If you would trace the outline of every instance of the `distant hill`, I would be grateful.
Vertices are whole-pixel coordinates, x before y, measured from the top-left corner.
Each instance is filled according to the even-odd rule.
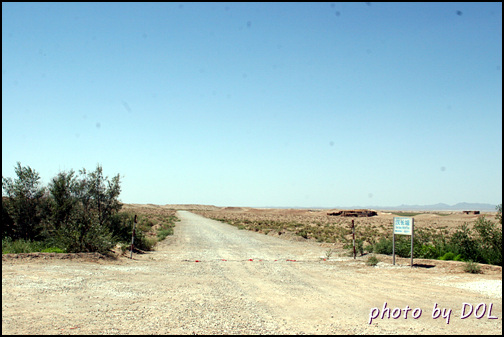
[[[481,203],[468,203],[464,202],[451,205],[441,203],[429,205],[411,205],[389,206],[372,206],[332,207],[273,207],[269,206],[263,207],[257,207],[260,208],[293,209],[338,209],[342,210],[349,209],[362,209],[385,210],[408,211],[453,211],[474,210],[488,212],[496,212],[496,205]],[[144,205],[130,204],[131,206],[160,207],[168,209],[189,210],[219,210],[225,208],[212,205],[186,204],[169,204],[161,206],[162,205]]]
[[[464,202],[462,203],[458,203],[454,205],[450,205],[442,203],[435,204],[429,205],[402,205],[394,207],[367,207],[372,209],[393,210],[408,210],[412,211],[416,210],[421,211],[458,211],[467,210],[490,211],[496,211],[496,205],[481,203],[468,203]]]
[[[481,203],[470,203],[462,202],[454,205],[450,205],[443,203],[434,204],[430,205],[405,205],[405,204],[398,206],[362,206],[340,207],[337,206],[328,208],[326,207],[321,208],[319,207],[293,207],[291,208],[309,209],[338,209],[342,210],[349,209],[362,209],[385,210],[408,211],[456,211],[473,210],[489,212],[496,212],[496,205]],[[289,208],[291,207],[265,207],[268,208]]]

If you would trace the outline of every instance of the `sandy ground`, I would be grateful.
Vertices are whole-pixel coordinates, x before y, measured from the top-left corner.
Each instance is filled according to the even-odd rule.
[[[484,265],[484,274],[473,275],[462,272],[463,263],[450,261],[415,260],[417,267],[410,268],[408,259],[398,259],[393,267],[390,257],[379,256],[381,262],[375,267],[366,266],[367,256],[355,259],[334,253],[329,260],[323,260],[328,247],[312,242],[295,242],[243,230],[184,211],[179,211],[175,235],[160,243],[156,251],[143,254],[135,254],[133,260],[122,258],[112,262],[96,256],[65,258],[22,258],[2,257],[2,334],[343,334],[502,334],[502,268]],[[472,306],[473,313],[465,319]]]

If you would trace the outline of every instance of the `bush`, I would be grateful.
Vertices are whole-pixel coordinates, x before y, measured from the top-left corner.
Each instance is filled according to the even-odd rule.
[[[308,233],[304,230],[302,230],[296,233],[296,235],[298,235],[304,238],[304,239],[308,239]]]
[[[444,256],[437,258],[440,260],[454,260],[456,255],[452,252],[449,252],[443,255]]]
[[[478,247],[478,243],[474,235],[469,228],[467,224],[463,224],[463,225],[459,227],[449,240],[450,249],[456,253],[461,255],[464,259],[476,261],[480,260],[480,253]]]
[[[393,240],[382,237],[379,241],[375,243],[374,248],[374,252],[377,254],[383,254],[390,255],[392,254],[393,246],[392,241]]]
[[[455,256],[454,261],[464,261],[464,259],[463,259],[461,254],[457,254],[459,255]]]
[[[422,245],[420,249],[420,251],[417,257],[421,258],[430,259],[434,259],[438,257],[438,253],[435,246],[431,244],[426,244],[428,245]]]
[[[51,246],[51,242],[35,241],[22,239],[14,240],[10,238],[6,238],[2,240],[2,254],[18,254],[22,253],[43,252],[47,252],[64,253],[65,251],[58,247]]]
[[[64,247],[65,251],[70,253],[87,252],[97,252],[104,254],[108,252],[115,245],[115,241],[111,232],[104,226],[94,223],[82,221],[70,224],[66,224],[56,231],[51,241],[60,247]]]
[[[479,274],[477,273],[482,273],[480,266],[476,263],[472,261],[467,261],[464,267],[464,271],[468,273]]]
[[[369,266],[375,266],[380,262],[378,258],[374,256],[370,256],[372,257],[369,257],[366,263]]]
[[[55,247],[52,247],[44,249],[40,252],[53,253],[65,253],[65,251],[59,248]]]
[[[43,248],[42,244],[37,241],[28,240],[22,239],[14,240],[7,238],[2,240],[2,254],[18,254],[23,253],[40,252]]]
[[[166,229],[162,229],[157,232],[157,237],[159,241],[160,241],[164,240],[167,236],[172,235],[173,235],[173,230],[172,228],[168,228]]]
[[[40,225],[42,220],[45,215],[42,211],[44,202],[44,197],[46,190],[43,186],[41,186],[39,173],[29,167],[22,167],[20,162],[18,162],[15,171],[18,179],[6,178],[2,177],[2,189],[6,192],[7,199],[2,201],[2,208],[5,203],[5,210],[7,214],[2,214],[2,222],[9,222],[9,217],[14,222],[9,227],[2,230],[3,234],[8,235],[14,239],[21,239],[30,240],[39,239],[41,229]]]
[[[502,228],[498,228],[494,222],[488,220],[484,217],[479,217],[475,224],[474,228],[479,235],[479,253],[480,261],[489,264],[502,265]]]

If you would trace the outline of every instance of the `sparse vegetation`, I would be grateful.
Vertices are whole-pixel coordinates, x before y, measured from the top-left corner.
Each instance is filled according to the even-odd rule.
[[[413,217],[418,215],[422,213],[415,212],[417,213],[413,212],[394,212],[391,214],[394,214],[401,217]]]
[[[454,226],[452,220],[440,220],[438,216],[448,219],[454,214],[434,213],[424,213],[433,215],[433,220],[415,220],[414,253],[414,258],[437,259],[452,259],[458,261],[473,261],[483,263],[502,265],[502,208],[500,204],[497,208],[497,223],[481,216],[468,223],[465,218],[460,218],[464,223]],[[262,233],[277,233],[281,235],[288,233],[305,239],[323,243],[332,243],[353,251],[350,223],[351,219],[329,216],[324,211],[284,210],[232,209],[234,210],[209,210],[196,212],[201,215],[233,225],[241,229],[251,230]],[[392,219],[356,218],[355,225],[356,250],[362,256],[364,252],[380,254],[392,254]],[[411,240],[409,236],[395,235],[395,253],[401,257],[411,257]],[[397,212],[398,216],[417,216],[423,213]]]
[[[470,273],[477,274],[482,273],[481,268],[478,264],[472,261],[469,261],[465,263],[464,267],[464,271],[468,273]]]
[[[371,256],[367,259],[366,264],[369,266],[375,266],[380,262],[378,258],[375,256]]]

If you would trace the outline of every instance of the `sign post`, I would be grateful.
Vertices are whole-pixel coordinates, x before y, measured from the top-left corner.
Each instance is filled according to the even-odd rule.
[[[395,234],[402,235],[411,235],[411,268],[413,265],[413,250],[414,228],[414,219],[411,217],[394,217],[393,228],[393,265],[395,265]]]
[[[137,215],[135,215],[133,224],[132,237],[130,251],[130,259],[132,259],[133,250],[133,246],[135,233],[135,229],[137,221]]]
[[[356,255],[355,238],[355,231],[354,220],[352,220],[352,228],[353,244],[353,255],[354,259],[356,259]]]

